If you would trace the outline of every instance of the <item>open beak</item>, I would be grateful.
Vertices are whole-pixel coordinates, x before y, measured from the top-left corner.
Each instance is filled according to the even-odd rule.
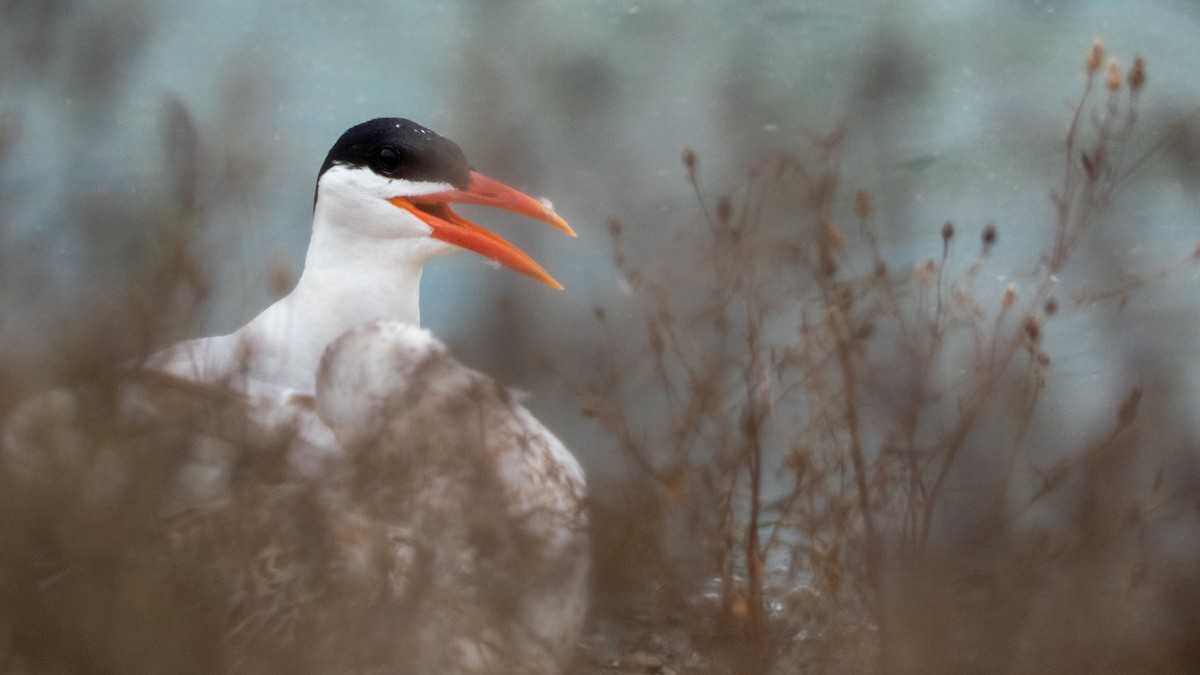
[[[560,290],[562,286],[539,265],[514,245],[457,214],[449,206],[454,203],[479,205],[503,209],[541,221],[572,236],[574,232],[564,220],[552,211],[549,205],[472,170],[467,188],[416,196],[390,198],[388,202],[397,207],[407,210],[432,228],[432,237],[485,256],[507,267]]]

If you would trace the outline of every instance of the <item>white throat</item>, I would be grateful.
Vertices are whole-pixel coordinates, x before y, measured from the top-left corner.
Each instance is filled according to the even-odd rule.
[[[434,258],[459,249],[428,237],[431,229],[412,214],[388,203],[383,194],[410,194],[448,189],[449,185],[388,180],[362,169],[334,166],[321,178],[311,237],[303,271],[295,289],[231,335],[187,342],[168,353],[163,368],[188,378],[205,381],[244,376],[252,380],[310,392],[314,390],[316,371],[326,346],[344,332],[369,321],[394,320],[419,327],[419,286],[424,265]]]

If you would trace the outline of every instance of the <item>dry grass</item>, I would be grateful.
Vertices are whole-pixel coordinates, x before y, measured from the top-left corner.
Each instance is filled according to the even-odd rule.
[[[600,373],[575,387],[589,415],[607,429],[639,477],[628,506],[597,519],[599,618],[641,626],[622,634],[626,649],[642,650],[678,672],[1191,672],[1200,664],[1196,643],[1200,604],[1196,512],[1196,452],[1177,411],[1186,406],[1169,372],[1129,372],[1127,359],[1104,363],[1120,390],[1073,393],[1115,401],[1106,420],[1071,420],[1045,399],[1046,383],[1058,377],[1046,334],[1106,312],[1149,280],[1163,280],[1195,260],[1191,251],[1134,280],[1075,299],[1057,296],[1059,277],[1087,264],[1086,243],[1131,175],[1149,157],[1132,154],[1146,64],[1139,58],[1125,74],[1097,43],[1086,59],[1086,83],[1065,136],[1062,180],[1053,190],[1053,235],[1034,266],[1003,288],[987,272],[1005,232],[991,223],[969,237],[950,221],[941,226],[937,257],[896,270],[878,243],[879,222],[869,191],[843,188],[837,173],[844,132],[811,139],[803,151],[772,154],[714,202],[704,197],[694,152],[682,159],[702,209],[702,224],[678,235],[673,277],[648,274],[627,262],[622,223],[612,222],[613,260],[636,300],[642,326],[617,326],[598,308]],[[708,558],[690,568],[667,562],[703,548]],[[622,348],[640,333],[640,350]]]
[[[1190,672],[1200,667],[1197,529],[1198,467],[1180,389],[1169,371],[1133,369],[1125,356],[1108,363],[1111,409],[1101,421],[1069,419],[1045,394],[1058,376],[1055,349],[1069,331],[1117,311],[1136,312],[1139,293],[1193,263],[1192,251],[1132,279],[1067,298],[1057,294],[1055,279],[1089,263],[1089,238],[1143,159],[1135,131],[1145,66],[1114,74],[1095,51],[1065,141],[1062,181],[1054,188],[1050,243],[1011,288],[998,287],[987,273],[1006,232],[998,225],[968,230],[947,222],[929,242],[934,258],[907,268],[890,265],[869,191],[843,187],[838,174],[843,132],[813,139],[802,151],[771,154],[717,200],[706,199],[695,154],[683,158],[703,215],[674,242],[675,278],[642,273],[625,255],[621,223],[612,223],[614,263],[636,299],[641,324],[634,330],[597,309],[599,369],[574,387],[589,414],[610,434],[636,474],[620,510],[597,505],[592,515],[596,597],[579,669],[589,672],[767,673],[908,672]],[[53,364],[6,352],[0,414],[5,418],[31,397],[41,402],[22,422],[20,452],[4,451],[0,477],[0,673],[214,672],[225,616],[212,603],[221,593],[154,566],[166,514],[177,509],[179,476],[198,456],[194,426],[245,422],[220,393],[163,388],[122,367],[175,338],[209,291],[195,239],[220,194],[234,200],[245,186],[244,156],[205,156],[187,108],[168,100],[161,115],[171,151],[161,191],[116,210],[81,204],[78,236],[113,246],[113,231],[162,232],[126,253],[139,264],[125,278],[105,279],[100,312],[77,319],[41,351],[60,355]],[[296,543],[338,534],[302,492],[277,487],[289,438],[251,431],[241,446],[213,449],[216,465],[232,454],[246,514],[275,498],[295,514]],[[383,617],[374,629],[351,621],[325,635],[338,649],[387,648],[379,627],[396,616],[376,607],[355,621]],[[120,401],[130,386],[179,412],[165,423],[127,415]],[[6,230],[2,277],[8,289],[37,286],[21,274],[21,244]],[[315,666],[289,651],[275,665],[282,673]],[[19,120],[0,127],[0,152],[19,136]],[[234,149],[246,145],[231,138],[201,145]],[[369,650],[358,650],[361,661],[385,669]],[[179,568],[204,576],[193,560]]]

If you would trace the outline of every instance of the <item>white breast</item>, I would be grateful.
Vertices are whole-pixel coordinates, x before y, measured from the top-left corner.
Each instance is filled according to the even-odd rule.
[[[321,363],[314,397],[260,382],[239,393],[252,424],[214,423],[205,432],[242,444],[242,451],[265,459],[284,454],[230,481],[228,491],[176,516],[149,558],[152,577],[171,569],[199,579],[215,606],[224,606],[231,631],[223,638],[222,665],[233,672],[270,672],[281,645],[286,643],[303,662],[332,664],[348,657],[396,666],[404,663],[414,673],[559,673],[578,637],[586,607],[589,558],[583,473],[571,453],[506,391],[487,378],[462,366],[426,331],[397,322],[375,322],[358,327],[331,343]]]

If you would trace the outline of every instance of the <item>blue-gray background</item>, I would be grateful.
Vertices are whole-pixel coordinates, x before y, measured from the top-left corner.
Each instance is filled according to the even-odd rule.
[[[675,261],[670,230],[696,220],[697,206],[679,159],[685,146],[697,150],[705,183],[715,194],[741,177],[750,162],[773,148],[801,148],[804,136],[847,124],[845,183],[873,190],[889,255],[901,265],[940,253],[936,233],[947,218],[973,236],[990,220],[1001,226],[1004,254],[985,279],[996,289],[1031,269],[1053,221],[1048,193],[1062,169],[1062,135],[1082,86],[1084,56],[1097,36],[1124,66],[1138,53],[1150,64],[1137,151],[1149,150],[1166,128],[1200,106],[1200,2],[1177,0],[738,1],[508,0],[326,2],[214,0],[28,2],[7,2],[0,95],[7,150],[0,177],[6,251],[1,336],[9,359],[40,360],[48,332],[73,329],[69,320],[115,279],[137,278],[139,219],[81,236],[72,226],[96,209],[143,203],[163,190],[168,159],[162,132],[165,101],[178,100],[194,118],[202,157],[201,198],[211,205],[200,227],[199,248],[213,284],[202,311],[180,336],[229,332],[271,300],[271,269],[299,270],[309,233],[313,177],[329,145],[347,126],[375,116],[407,116],[459,142],[479,170],[550,200],[581,235],[575,241],[514,217],[471,212],[528,251],[567,287],[558,293],[464,255],[433,263],[423,289],[425,322],[469,363],[535,395],[532,405],[598,471],[604,448],[555,379],[580,365],[558,346],[592,325],[593,306],[601,305],[618,318],[635,312],[610,261],[607,220],[623,220],[641,265],[669,269]],[[1195,133],[1165,148],[1123,191],[1108,233],[1122,261],[1150,266],[1188,252],[1200,234]],[[1175,290],[1129,330],[1164,337],[1180,367],[1189,368],[1196,341],[1195,270],[1184,270]],[[1065,340],[1056,356],[1074,372],[1059,397],[1104,384],[1092,350]]]

